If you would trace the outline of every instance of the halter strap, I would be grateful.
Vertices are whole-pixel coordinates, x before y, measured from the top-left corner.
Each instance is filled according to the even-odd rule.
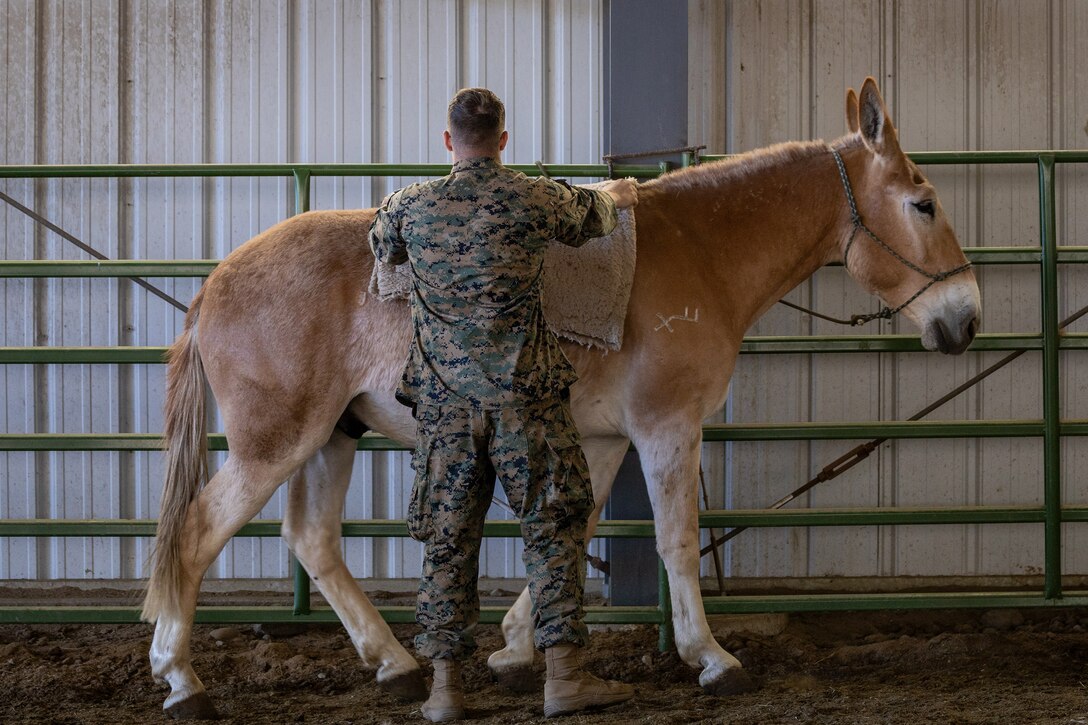
[[[882,240],[864,224],[861,218],[845,166],[839,151],[833,147],[829,147],[837,166],[851,216],[852,229],[843,256],[843,263],[849,272],[848,257],[859,230],[863,232],[889,254],[903,265],[926,278],[928,282],[903,303],[893,309],[885,305],[879,312],[862,315],[853,315],[848,323],[854,326],[860,325],[875,319],[889,319],[902,310],[934,285],[955,275],[966,271],[973,266],[969,261],[962,265],[942,272],[930,273],[904,257]]]

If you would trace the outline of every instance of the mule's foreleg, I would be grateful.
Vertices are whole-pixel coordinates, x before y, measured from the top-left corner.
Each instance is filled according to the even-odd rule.
[[[401,645],[347,568],[341,552],[340,523],[356,448],[354,440],[336,430],[329,442],[310,459],[290,480],[287,511],[284,519],[283,534],[288,544],[341,620],[364,664],[377,670],[376,679],[383,688],[398,696],[410,699],[424,699],[428,694],[418,663]]]
[[[701,437],[698,427],[660,425],[654,437],[637,442],[654,514],[658,552],[668,572],[676,646],[681,659],[689,665],[702,668],[698,682],[710,693],[720,695],[736,694],[752,689],[753,684],[738,660],[723,649],[715,640],[710,630],[703,607],[699,583],[700,548],[699,543],[697,488]]]
[[[533,666],[535,658],[534,629],[529,591],[525,588],[503,619],[502,630],[506,646],[492,654],[488,659],[488,665],[495,679],[505,687],[518,692],[527,692],[536,690],[540,683]],[[627,438],[594,438],[583,441],[583,447],[589,468],[594,495],[595,508],[589,519],[587,529],[587,542],[592,538],[615,477],[629,446]]]
[[[190,640],[199,587],[205,573],[230,538],[263,507],[286,476],[291,472],[290,467],[250,466],[231,456],[189,507],[182,527],[180,551],[178,591],[168,599],[177,603],[176,607],[159,609],[150,654],[152,673],[156,680],[168,683],[172,689],[163,706],[165,711],[176,718],[204,718],[216,716],[214,707],[205,692],[205,687],[192,669],[190,655]]]

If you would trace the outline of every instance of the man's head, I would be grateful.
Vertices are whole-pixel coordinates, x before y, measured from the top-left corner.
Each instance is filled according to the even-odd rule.
[[[445,147],[454,153],[455,159],[477,156],[498,156],[498,152],[505,147],[508,137],[505,127],[505,110],[502,102],[493,92],[484,88],[467,88],[457,92],[449,103],[447,117],[448,130],[444,134]]]

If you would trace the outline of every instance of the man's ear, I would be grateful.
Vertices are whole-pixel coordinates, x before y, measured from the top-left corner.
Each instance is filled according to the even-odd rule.
[[[443,133],[443,141],[446,149],[451,152],[453,151],[452,138],[450,133],[447,129]]]
[[[499,141],[498,147],[500,151],[504,150],[508,142],[509,138],[509,133],[504,130],[500,136]]]

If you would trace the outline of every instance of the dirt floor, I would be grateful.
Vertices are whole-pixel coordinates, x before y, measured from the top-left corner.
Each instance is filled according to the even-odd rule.
[[[586,664],[597,675],[637,684],[638,694],[633,703],[594,714],[561,719],[568,723],[1088,723],[1088,610],[957,611],[792,615],[783,632],[775,635],[730,634],[722,642],[743,662],[761,686],[756,692],[725,699],[702,694],[695,673],[672,653],[657,653],[655,627],[636,627],[594,633]],[[403,703],[383,693],[359,662],[342,627],[320,625],[296,631],[237,626],[211,634],[217,627],[197,626],[194,637],[194,665],[227,723],[422,723],[416,703]],[[160,707],[167,690],[152,682],[147,659],[151,628],[143,625],[0,625],[0,723],[153,723],[165,721]],[[501,643],[497,627],[483,627],[480,652],[467,669],[470,720],[485,724],[543,722],[541,694],[516,696],[491,683],[484,658]],[[397,626],[400,641],[410,647],[414,626]]]

